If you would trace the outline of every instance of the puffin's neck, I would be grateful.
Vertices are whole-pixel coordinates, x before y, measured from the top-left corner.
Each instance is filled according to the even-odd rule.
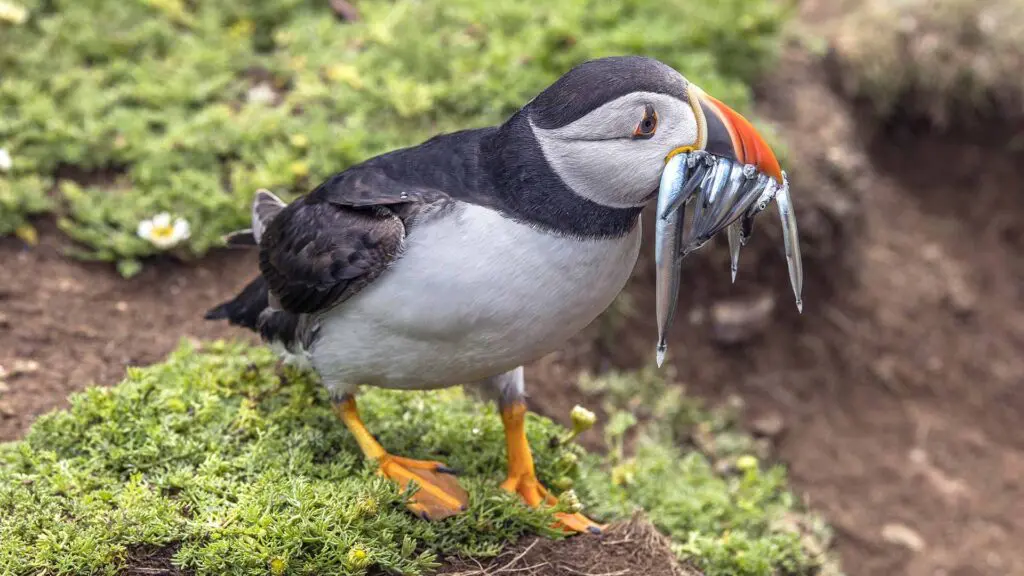
[[[480,142],[481,169],[487,176],[501,207],[513,217],[551,231],[580,238],[605,238],[626,236],[635,226],[642,208],[616,208],[601,205],[575,193],[550,167],[532,130],[525,112],[520,111],[501,126],[483,136]]]

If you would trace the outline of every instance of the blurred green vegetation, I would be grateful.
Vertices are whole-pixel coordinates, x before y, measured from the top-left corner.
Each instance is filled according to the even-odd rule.
[[[185,343],[162,365],[129,369],[127,380],[113,388],[92,388],[71,397],[71,408],[41,417],[22,441],[0,445],[0,574],[118,574],[139,546],[173,547],[175,562],[196,574],[364,574],[371,567],[408,575],[429,574],[443,553],[491,556],[525,532],[552,536],[550,511],[529,509],[498,487],[506,472],[502,424],[493,406],[474,402],[457,389],[426,393],[368,390],[360,396],[360,409],[369,427],[392,452],[416,458],[441,459],[461,471],[460,479],[472,495],[468,512],[440,522],[424,522],[406,511],[402,494],[363,460],[351,435],[333,413],[325,390],[308,375],[290,369],[278,374],[271,351],[213,341],[198,351]],[[644,425],[617,412],[604,429],[612,445],[620,445],[626,434],[638,439],[635,455],[616,450],[604,458],[564,441],[566,429],[530,413],[528,430],[541,481],[575,491],[588,514],[603,520],[628,518],[638,506],[672,539],[675,552],[713,576],[821,575],[827,559],[808,540],[781,467],[762,468],[741,442],[728,444],[744,456],[735,470],[723,473],[711,458],[660,433],[662,426],[679,431],[683,422],[706,422],[716,439],[720,418],[702,411],[675,393],[655,410],[666,422]],[[667,391],[650,370],[638,376],[612,375],[589,384],[606,391],[648,386]]]
[[[17,0],[29,10],[24,24],[0,21],[0,145],[13,156],[13,169],[0,176],[0,235],[12,232],[33,212],[56,210],[61,229],[81,244],[76,257],[128,263],[123,270],[137,269],[136,260],[157,250],[134,233],[140,221],[162,210],[188,219],[193,234],[177,255],[198,256],[220,243],[221,234],[247,225],[248,204],[256,188],[266,187],[286,197],[305,192],[327,176],[377,153],[420,142],[435,133],[498,123],[573,65],[593,57],[633,53],[658,57],[723,100],[742,110],[750,103],[748,83],[772,64],[788,8],[775,1],[603,0],[448,0],[440,3],[409,0],[363,0],[357,3],[361,20],[343,22],[323,0],[139,0]]]

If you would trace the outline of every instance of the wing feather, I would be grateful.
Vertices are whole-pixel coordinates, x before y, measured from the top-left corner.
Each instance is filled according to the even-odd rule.
[[[343,173],[329,179],[308,195],[281,209],[266,226],[260,237],[260,269],[275,303],[283,310],[298,314],[312,314],[326,310],[350,298],[375,280],[401,253],[409,222],[423,207],[448,200],[448,196],[442,192],[421,186],[404,185],[389,178],[379,170],[369,168]]]

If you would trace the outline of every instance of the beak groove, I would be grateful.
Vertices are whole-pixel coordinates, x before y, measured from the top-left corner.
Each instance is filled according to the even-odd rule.
[[[775,155],[759,133],[747,119],[715,98],[701,91],[696,94],[707,124],[707,140],[704,150],[709,153],[732,160],[742,165],[753,165],[761,172],[773,178],[781,185],[783,179],[781,167]]]

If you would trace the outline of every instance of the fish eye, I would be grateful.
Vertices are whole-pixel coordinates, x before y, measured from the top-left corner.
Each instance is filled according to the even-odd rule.
[[[643,117],[634,130],[633,137],[637,139],[644,139],[651,138],[656,132],[658,121],[658,117],[656,112],[651,104],[646,104],[645,111]]]

